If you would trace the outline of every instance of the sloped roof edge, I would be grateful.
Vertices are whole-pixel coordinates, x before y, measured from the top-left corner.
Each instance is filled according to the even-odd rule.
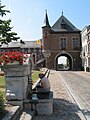
[[[61,15],[61,16],[55,23],[51,28],[53,31],[81,31],[75,27],[64,15]],[[66,29],[62,29],[61,27],[62,21],[63,20],[66,25]]]

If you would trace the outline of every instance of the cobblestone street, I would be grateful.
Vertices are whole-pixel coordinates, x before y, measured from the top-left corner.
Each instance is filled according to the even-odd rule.
[[[59,71],[58,73],[59,77],[61,77],[64,83],[65,84],[72,95],[80,108],[82,111],[86,119],[86,120],[90,120],[90,72],[78,71]]]
[[[53,102],[54,110],[52,115],[38,115],[38,116],[33,119],[35,120],[85,120],[84,117],[81,112],[79,108],[70,94],[66,88],[63,82],[58,74],[58,72],[53,70],[51,70],[49,78],[51,85],[51,89],[54,93],[53,94]]]

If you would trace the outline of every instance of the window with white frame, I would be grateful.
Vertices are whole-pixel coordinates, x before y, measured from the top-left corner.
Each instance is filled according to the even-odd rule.
[[[66,49],[66,45],[67,47],[66,42],[66,38],[65,37],[61,37],[60,40],[60,49]]]

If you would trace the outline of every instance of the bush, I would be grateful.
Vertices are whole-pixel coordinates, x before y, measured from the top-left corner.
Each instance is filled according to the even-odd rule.
[[[4,113],[4,109],[5,111],[4,106],[4,101],[3,96],[0,92],[0,117],[2,117]]]

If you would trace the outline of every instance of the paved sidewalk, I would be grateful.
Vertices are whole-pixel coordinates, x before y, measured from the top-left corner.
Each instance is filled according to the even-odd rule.
[[[35,120],[85,120],[85,119],[79,108],[72,97],[67,89],[64,84],[61,78],[60,77],[59,75],[58,77],[58,72],[54,70],[51,70],[50,73],[49,78],[51,86],[51,90],[53,91],[53,96],[54,104],[53,102],[54,110],[52,115],[38,115],[38,116],[33,119]]]

